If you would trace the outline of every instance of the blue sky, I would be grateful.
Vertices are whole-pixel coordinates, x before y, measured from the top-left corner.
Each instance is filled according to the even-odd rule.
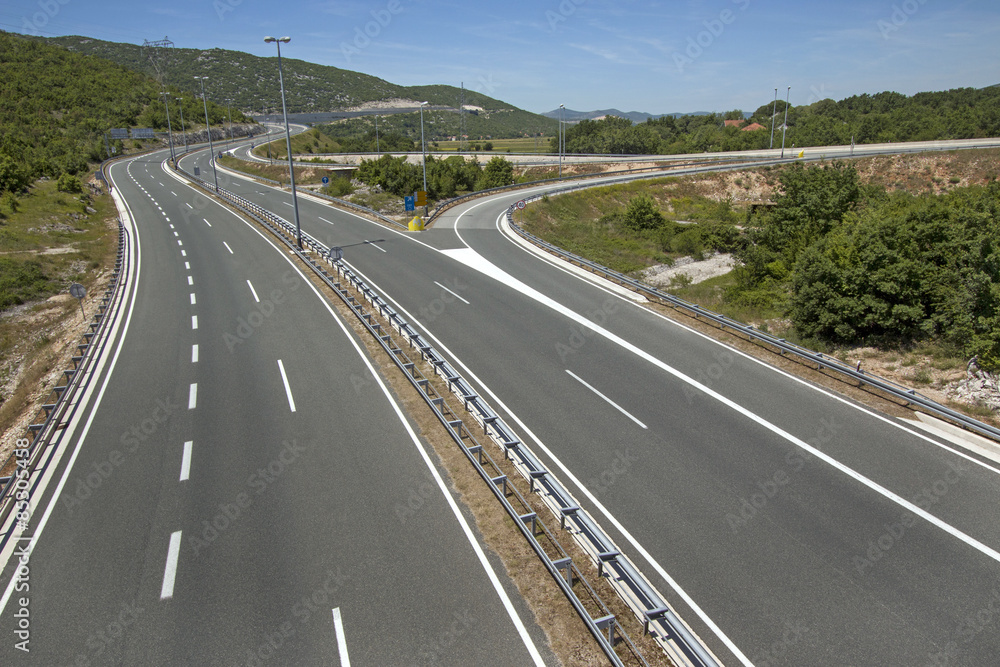
[[[274,46],[262,43],[263,35],[292,36],[281,55],[358,71],[404,85],[447,84],[465,86],[538,113],[563,105],[580,111],[613,107],[653,113],[754,109],[791,89],[791,104],[891,90],[907,94],[958,87],[979,87],[1000,83],[1000,4],[995,0],[828,0],[824,2],[780,0],[692,0],[679,2],[626,0],[508,0],[504,2],[463,2],[444,0],[308,0],[280,3],[255,0],[152,0],[140,3],[117,0],[5,0],[0,10],[0,29],[48,36],[78,34],[109,40],[136,43],[168,37],[179,47],[233,49],[263,56],[274,55]]]

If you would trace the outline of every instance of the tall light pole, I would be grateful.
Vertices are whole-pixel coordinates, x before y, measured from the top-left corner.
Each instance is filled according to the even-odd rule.
[[[559,177],[562,178],[562,157],[564,146],[563,122],[565,108],[563,104],[559,105],[560,112],[558,136],[559,166]]]
[[[771,125],[770,149],[773,149],[774,127],[774,121],[776,113],[777,88],[775,88],[774,100],[772,112]]]
[[[180,115],[182,123],[182,135],[184,140],[185,150],[185,154],[188,150],[188,145],[186,137],[186,132],[183,115],[183,98],[179,97],[175,97],[179,104]]]
[[[227,116],[229,127],[229,142],[227,142],[227,146],[234,139],[233,134],[231,118],[231,100],[227,98]]]
[[[171,159],[174,164],[174,168],[176,169],[176,160],[172,138],[172,130],[170,120],[168,99],[169,95],[164,89],[163,91],[166,113],[168,124],[168,141],[170,149]]]
[[[375,118],[375,125],[376,141],[377,157],[380,157],[379,135],[378,124],[378,116],[376,113]]]
[[[200,80],[202,93],[204,110],[205,114],[206,129],[210,146],[210,163],[212,164],[215,187],[216,192],[218,192],[218,183],[215,159],[214,145],[212,141],[207,106],[207,98],[204,87],[204,81],[209,77],[205,76],[197,77],[196,75],[195,79]]]
[[[784,157],[785,135],[787,128],[788,104],[789,97],[790,91],[790,86],[788,86],[788,90],[786,92],[786,106],[784,114],[784,120],[782,130],[782,139],[781,158]]]
[[[294,175],[294,167],[290,142],[290,132],[288,122],[284,88],[283,87],[283,73],[280,52],[280,43],[286,43],[290,42],[290,37],[275,38],[267,35],[264,39],[265,43],[275,43],[277,48],[279,71],[279,82],[281,93],[283,113],[286,135],[286,145],[288,157],[290,177],[290,181],[293,203],[293,208],[296,230],[296,239],[298,247],[302,249],[302,241],[298,207]]]
[[[423,188],[425,195],[425,218],[428,214],[428,206],[426,202],[427,190],[426,165],[426,156],[424,136],[423,111],[424,106],[429,103],[425,101],[420,103],[421,135],[422,160],[423,164]]]

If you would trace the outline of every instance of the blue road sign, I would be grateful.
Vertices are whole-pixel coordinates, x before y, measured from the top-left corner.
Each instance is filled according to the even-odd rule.
[[[329,177],[325,176],[322,177],[322,182],[324,185],[329,183]]]
[[[405,211],[415,211],[415,204],[416,198],[413,196],[405,196],[404,199],[405,207]]]

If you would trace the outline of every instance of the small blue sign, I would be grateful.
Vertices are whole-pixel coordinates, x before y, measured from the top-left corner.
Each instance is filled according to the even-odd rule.
[[[416,198],[413,196],[404,196],[405,211],[415,211],[415,204]]]
[[[329,183],[329,177],[325,176],[322,177],[322,182],[324,185]]]

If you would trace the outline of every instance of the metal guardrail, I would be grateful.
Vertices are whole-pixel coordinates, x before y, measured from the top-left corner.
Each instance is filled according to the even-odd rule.
[[[522,229],[513,219],[513,210],[507,209],[507,222],[519,235],[549,252],[653,299],[689,313],[700,319],[713,323],[723,330],[727,329],[745,336],[748,340],[767,344],[778,350],[781,355],[790,354],[808,363],[815,364],[818,370],[829,370],[855,381],[861,386],[868,385],[886,393],[906,403],[911,404],[985,437],[1000,441],[1000,430],[940,404],[912,389],[845,364],[833,357],[812,351],[758,330],[751,326],[716,313],[659,290],[632,278],[562,249]],[[582,185],[577,187],[567,188],[529,197],[526,201],[535,201],[543,197],[589,187]]]
[[[341,207],[356,211],[367,216],[373,217],[386,224],[404,230],[408,230],[408,226],[392,219],[373,209],[319,192],[310,190],[302,190],[304,193],[322,198],[330,201]],[[284,187],[281,182],[237,169],[233,169],[242,175],[279,187]]]
[[[715,667],[719,664],[713,655],[691,632],[654,588],[571,495],[485,401],[474,392],[469,384],[434,347],[426,343],[417,331],[341,260],[333,258],[330,248],[303,232],[303,244],[347,280],[406,341],[447,385],[450,391],[460,399],[465,409],[508,458],[559,520],[561,528],[568,530],[597,565],[599,576],[607,575],[609,582],[633,609],[648,633],[652,627],[662,645],[677,647],[668,655],[684,664],[700,667]],[[492,490],[574,606],[613,664],[622,664],[613,647],[615,636],[625,638],[632,650],[639,654],[611,613],[594,619],[584,607],[562,571],[573,572],[584,582],[583,576],[568,557],[552,560],[546,554],[534,534],[543,523],[534,513],[520,515],[507,498],[507,492],[513,489],[504,477],[489,477],[483,465],[491,460],[479,444],[468,446],[464,441],[475,439],[460,420],[448,420],[443,397],[434,395],[426,378],[421,379],[415,365],[369,315],[361,313],[359,318],[418,390],[477,469],[489,482]],[[295,228],[269,211],[233,193],[220,189],[218,194],[269,228],[304,261],[353,309],[358,305],[315,259],[295,246]],[[211,192],[215,190],[213,184],[183,172],[189,178]]]
[[[128,233],[119,218],[118,223],[118,250],[110,281],[83,336],[84,342],[76,346],[79,354],[71,358],[75,367],[63,371],[61,377],[66,383],[54,387],[49,395],[55,394],[54,402],[41,405],[45,420],[27,426],[30,442],[24,447],[17,447],[0,469],[5,469],[13,463],[15,467],[12,474],[0,480],[0,525],[6,528],[0,539],[0,549],[18,526],[26,527],[28,519],[19,518],[7,525],[14,507],[26,507],[32,491],[37,485],[37,479],[32,479],[45,451],[58,431],[64,417],[81,390],[85,389],[93,378],[93,365],[99,355],[96,351],[102,346],[110,317],[106,317],[111,306],[120,300],[121,277],[128,273]],[[105,173],[107,165],[126,155],[101,163],[100,179],[111,185]]]

